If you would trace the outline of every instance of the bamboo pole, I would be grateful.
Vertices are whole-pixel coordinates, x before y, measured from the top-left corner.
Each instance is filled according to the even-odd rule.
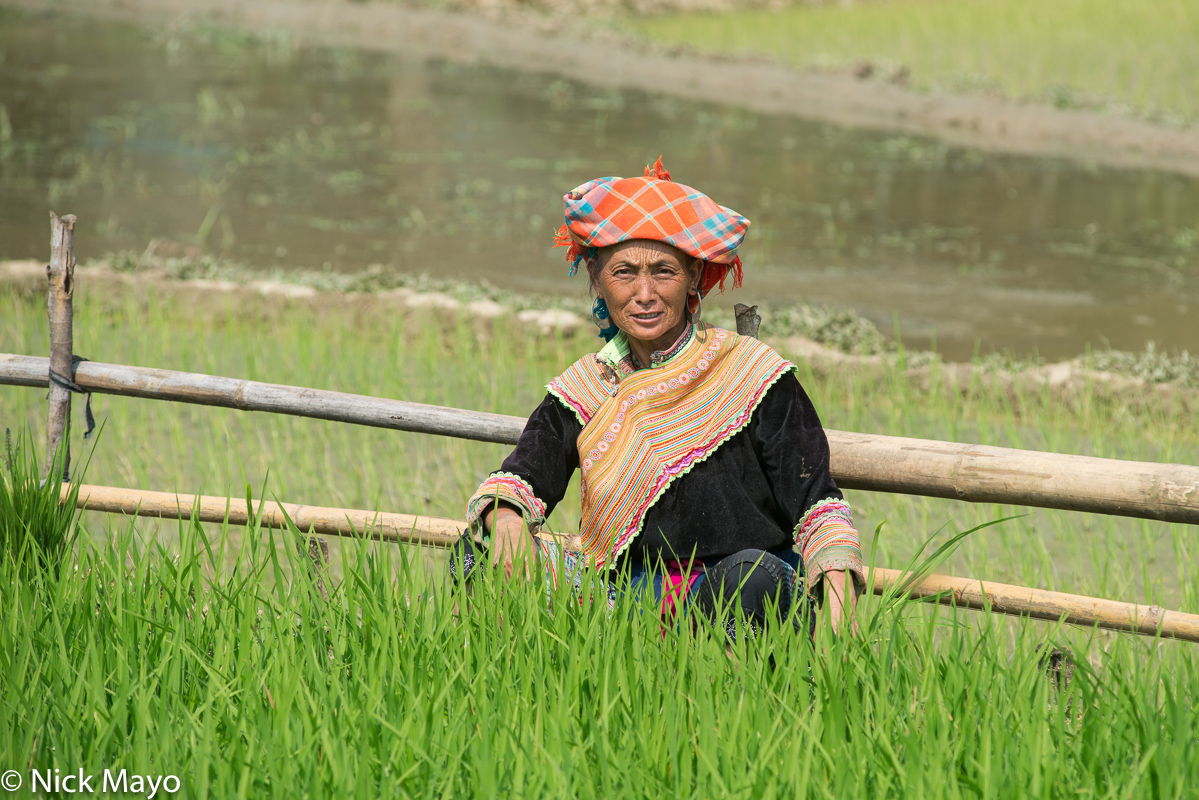
[[[338,392],[165,370],[84,361],[77,369],[76,380],[83,389],[100,393],[307,417],[398,430],[444,435],[480,441],[515,444],[526,421],[515,417]],[[0,354],[0,383],[29,386],[47,386],[46,358]]]
[[[938,441],[828,430],[832,476],[842,488],[1081,511],[1199,525],[1199,466],[1126,461]],[[526,421],[516,417],[365,396],[172,371],[87,362],[77,368],[76,382],[87,391],[282,414],[514,445]],[[47,359],[0,353],[0,384],[46,387]]]
[[[1086,627],[1099,627],[1153,636],[1160,630],[1163,638],[1176,638],[1199,643],[1199,615],[1167,610],[1155,605],[1147,606],[1032,588],[943,575],[929,575],[904,593],[910,597],[931,598],[942,604],[1052,621],[1061,621]],[[875,594],[881,594],[891,587],[902,585],[909,575],[899,570],[872,568]]]
[[[75,260],[73,252],[73,236],[76,219],[74,215],[59,216],[50,210],[51,230],[51,259],[47,268],[48,288],[47,303],[50,339],[50,355],[48,368],[69,380],[73,379],[73,299]],[[49,387],[46,462],[47,477],[56,462],[60,463],[64,480],[69,480],[70,460],[69,432],[70,428],[71,393],[69,389],[46,379]]]
[[[465,523],[452,520],[390,513],[267,502],[249,512],[244,502],[211,496],[190,496],[159,492],[86,485],[79,486],[78,505],[81,509],[169,519],[188,519],[244,526],[254,514],[260,527],[285,528],[284,511],[301,531],[352,537],[368,536],[379,540],[447,547],[453,544],[465,529]],[[1199,642],[1199,615],[1091,597],[941,575],[928,575],[905,592],[906,596],[930,599],[940,604],[1092,627]],[[874,594],[882,595],[891,587],[902,586],[909,574],[896,569],[872,568]],[[581,543],[578,537],[541,532],[543,538],[555,538],[567,549],[579,550]],[[63,486],[64,498],[71,487]]]
[[[931,496],[980,503],[985,502],[1080,511],[1199,525],[1199,466],[1130,461],[978,445],[836,431],[828,431],[832,474],[841,488]]]
[[[244,526],[252,519],[261,527],[286,528],[288,517],[301,532],[343,536],[368,536],[376,540],[448,547],[460,537],[466,526],[452,520],[393,513],[323,507],[265,501],[248,508],[245,501],[211,496],[190,496],[171,493],[88,485],[80,485],[77,507],[87,510],[168,519],[195,519],[199,521]],[[63,486],[64,498],[70,487]]]

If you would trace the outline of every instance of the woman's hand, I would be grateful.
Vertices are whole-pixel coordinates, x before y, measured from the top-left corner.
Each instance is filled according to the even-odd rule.
[[[857,635],[859,631],[856,615],[856,588],[851,574],[844,570],[831,570],[823,573],[825,603],[829,610],[832,629],[834,633],[838,632],[848,623],[851,634]]]
[[[522,515],[510,506],[499,504],[485,514],[484,524],[491,534],[491,559],[493,567],[502,566],[506,578],[511,578],[516,564],[523,564],[523,573],[526,578],[531,574],[530,560],[534,558],[532,535],[526,529]]]

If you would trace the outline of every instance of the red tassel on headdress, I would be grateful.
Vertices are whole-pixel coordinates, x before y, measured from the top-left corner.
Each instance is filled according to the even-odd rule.
[[[573,244],[573,240],[570,236],[567,225],[563,224],[558,230],[554,237],[554,246],[557,247],[569,246]]]
[[[741,288],[743,276],[743,266],[739,257],[735,257],[729,264],[718,264],[711,262],[705,262],[704,269],[700,283],[700,291],[705,297],[711,289],[719,286],[721,293],[725,288],[725,281],[731,272],[733,279],[733,289]]]
[[[568,227],[564,224],[559,229],[554,238],[554,247],[568,247],[565,259],[570,265],[570,277],[576,273],[578,263],[585,258],[586,252],[586,248],[581,244],[574,240],[569,234]]]
[[[667,181],[671,181],[671,177],[669,173],[662,164],[662,158],[660,155],[653,166],[647,166],[644,173],[644,177],[647,178]]]
[[[743,277],[743,266],[740,257],[736,255],[729,265],[734,277],[733,284],[733,289],[741,288]]]

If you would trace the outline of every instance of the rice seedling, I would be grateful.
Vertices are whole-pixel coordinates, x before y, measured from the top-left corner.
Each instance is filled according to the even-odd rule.
[[[616,610],[537,585],[482,583],[457,618],[439,555],[351,540],[333,543],[325,603],[297,546],[298,532],[123,520],[89,514],[72,562],[47,582],[42,598],[11,564],[0,567],[0,767],[177,776],[187,796],[662,796],[1186,796],[1199,778],[1195,646],[894,602],[865,602],[860,640],[769,631],[744,652],[684,627],[663,632],[646,598],[624,597]],[[546,380],[593,343],[589,337],[531,339],[506,324],[397,311],[367,298],[323,297],[316,303],[144,294],[135,288],[116,297],[83,290],[76,298],[76,351],[98,360],[244,377],[509,413],[526,413],[540,400]],[[107,430],[89,465],[89,482],[137,487],[258,497],[459,517],[473,486],[503,457],[504,447],[280,417],[97,395],[94,405]],[[901,567],[931,539],[934,548],[964,529],[1022,513],[967,537],[941,571],[1199,611],[1193,531],[1179,525],[879,494],[849,493],[873,563]],[[908,381],[901,365],[891,374],[805,374],[804,383],[829,427],[1161,461],[1199,462],[1199,424],[1176,400],[1066,398],[1027,388],[1001,395]],[[45,353],[44,312],[38,299],[0,294],[0,352]],[[44,426],[44,396],[35,390],[0,386],[0,423]],[[1046,679],[1041,663],[1054,646],[1074,651],[1074,675],[1059,684]],[[549,526],[566,531],[578,523],[577,499],[556,510]]]
[[[78,535],[78,513],[75,508],[82,471],[77,468],[64,505],[61,501],[63,482],[60,455],[55,458],[54,465],[43,474],[32,446],[33,436],[20,429],[15,442],[10,431],[6,428],[0,466],[0,558],[9,561],[18,569],[30,575],[46,572],[57,573],[64,558],[70,555]]]
[[[924,90],[994,92],[1062,107],[1096,107],[1147,114],[1175,124],[1193,121],[1199,113],[1194,42],[1199,34],[1199,10],[1187,0],[1161,0],[1133,5],[1108,3],[1101,0],[1065,0],[1047,5],[1030,0],[906,0],[880,3],[798,4],[782,11],[746,10],[723,14],[688,14],[643,19],[630,23],[650,38],[673,44],[684,43],[701,50],[768,54],[801,67],[854,68],[860,74],[909,81]]]

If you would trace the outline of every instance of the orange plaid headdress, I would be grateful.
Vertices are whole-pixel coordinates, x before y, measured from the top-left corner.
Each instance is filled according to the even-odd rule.
[[[556,245],[569,247],[566,258],[574,275],[579,262],[598,248],[634,239],[648,239],[667,243],[705,262],[699,288],[701,296],[718,284],[723,291],[725,278],[732,272],[734,289],[742,283],[742,263],[736,253],[751,222],[732,210],[719,205],[698,190],[672,181],[660,158],[640,178],[603,177],[586,183],[564,196],[565,221],[556,238]]]

